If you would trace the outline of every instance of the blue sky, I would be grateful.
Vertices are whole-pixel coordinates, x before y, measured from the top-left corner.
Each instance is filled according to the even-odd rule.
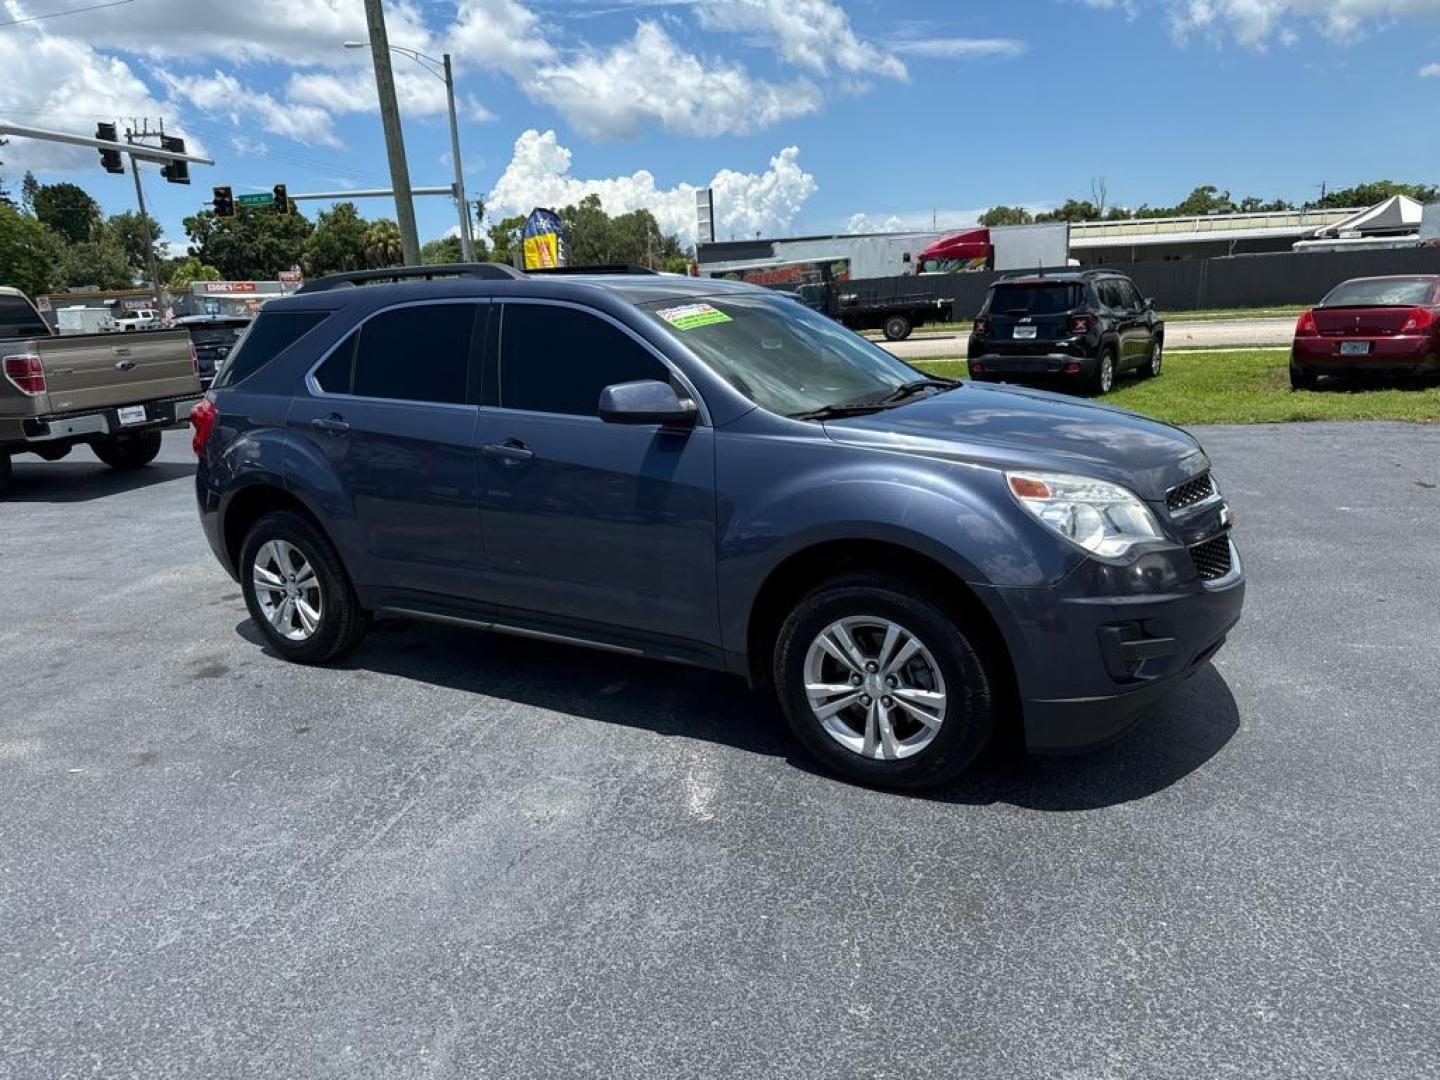
[[[790,234],[860,227],[960,225],[996,202],[1043,206],[1090,194],[1092,178],[1104,177],[1114,204],[1172,203],[1202,182],[1246,194],[1302,200],[1319,190],[1377,178],[1434,182],[1440,178],[1428,125],[1440,95],[1440,0],[517,0],[412,0],[386,4],[392,43],[454,54],[462,106],[462,151],[469,189],[506,213],[567,201],[592,188],[616,211],[647,205],[668,229],[689,230],[694,186],[716,181],[721,235]],[[170,240],[184,240],[180,222],[224,182],[240,193],[285,181],[293,192],[389,185],[367,53],[340,47],[364,33],[362,0],[135,0],[84,14],[0,27],[0,116],[11,122],[88,133],[97,119],[160,118],[216,158],[216,168],[196,167],[188,190],[146,173],[147,192]],[[450,168],[441,82],[401,56],[395,59],[414,183],[448,184]],[[27,165],[45,180],[69,178],[91,189],[109,212],[133,208],[131,178],[103,174],[90,154],[16,140],[3,149],[3,175],[13,189]],[[455,224],[453,204],[432,197],[417,202],[422,238],[438,237]],[[27,18],[102,0],[0,0],[10,19]],[[368,216],[393,214],[386,201],[363,201]]]

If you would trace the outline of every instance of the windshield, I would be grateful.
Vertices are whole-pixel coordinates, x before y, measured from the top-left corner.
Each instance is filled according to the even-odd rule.
[[[1322,307],[1388,306],[1410,306],[1428,304],[1434,288],[1434,280],[1427,278],[1384,279],[1356,280],[1343,283],[1331,291],[1321,303]]]
[[[246,324],[236,325],[204,326],[192,326],[188,328],[192,342],[198,346],[230,345],[235,341]]]
[[[1021,285],[1001,284],[993,288],[988,307],[989,313],[1009,315],[1049,315],[1065,313],[1078,306],[1081,301],[1081,291],[1079,286],[1074,284],[1047,284]]]
[[[805,413],[831,406],[848,406],[875,401],[925,376],[836,322],[788,298],[759,296],[720,296],[702,302],[664,301],[646,305],[651,314],[690,346],[701,359],[736,390],[761,407],[784,416]]]

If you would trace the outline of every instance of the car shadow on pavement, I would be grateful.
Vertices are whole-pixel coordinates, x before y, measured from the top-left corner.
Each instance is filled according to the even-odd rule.
[[[776,705],[766,693],[750,690],[741,679],[717,672],[576,647],[418,621],[377,619],[365,641],[339,668],[385,674],[601,722],[626,725],[664,735],[706,740],[749,753],[783,758],[800,771],[827,776],[793,740]],[[1233,694],[1214,666],[1208,664],[1174,693],[1151,709],[1132,730],[1104,747],[1063,758],[1024,755],[1017,737],[998,737],[969,771],[954,785],[934,791],[894,796],[975,805],[1002,803],[1050,812],[1096,809],[1146,798],[1182,780],[1214,757],[1237,732],[1240,720]],[[237,633],[278,659],[249,618],[236,625]]]
[[[0,502],[55,503],[85,502],[129,491],[141,489],[195,474],[195,463],[155,462],[134,471],[118,471],[96,461],[50,461],[15,459],[12,482],[0,495]]]

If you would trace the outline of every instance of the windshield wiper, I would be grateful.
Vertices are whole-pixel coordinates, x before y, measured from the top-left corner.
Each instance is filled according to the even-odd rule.
[[[788,414],[789,418],[805,420],[819,420],[869,414],[894,406],[927,389],[947,390],[960,385],[960,381],[941,377],[932,377],[904,383],[880,398],[871,401],[846,404],[828,405],[811,410]]]

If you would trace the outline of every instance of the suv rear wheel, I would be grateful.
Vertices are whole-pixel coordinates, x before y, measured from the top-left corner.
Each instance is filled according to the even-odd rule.
[[[944,784],[959,775],[985,747],[996,724],[994,681],[962,621],[910,583],[856,575],[828,582],[803,599],[781,626],[774,657],[774,678],[782,708],[799,741],[830,770],[858,782],[897,788],[918,788]]]
[[[351,650],[364,634],[369,622],[337,553],[327,538],[308,519],[291,511],[278,511],[262,516],[248,532],[242,545],[239,567],[243,595],[250,615],[273,649],[287,659],[308,664],[326,663]]]
[[[886,339],[892,341],[904,340],[909,336],[912,330],[911,321],[904,315],[891,315],[884,323],[883,332]]]
[[[1091,392],[1098,396],[1109,393],[1114,387],[1117,367],[1116,362],[1116,355],[1113,346],[1106,346],[1102,351],[1094,373],[1089,380]]]
[[[133,436],[94,441],[91,449],[101,461],[112,468],[123,471],[129,471],[143,467],[155,459],[162,447],[162,434],[157,430]]]

